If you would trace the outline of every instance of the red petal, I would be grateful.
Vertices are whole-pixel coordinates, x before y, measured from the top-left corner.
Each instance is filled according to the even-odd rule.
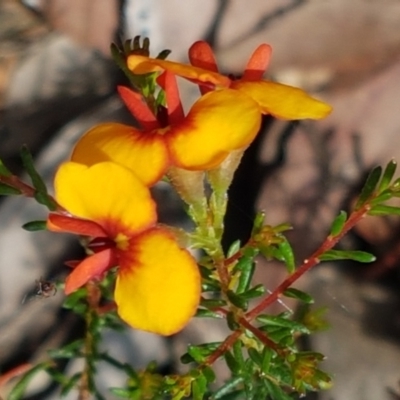
[[[197,41],[190,47],[189,52],[189,57],[190,63],[194,66],[209,70],[214,72],[218,72],[218,69],[215,57],[213,51],[211,47],[207,42],[203,41]]]
[[[166,95],[168,115],[168,120],[169,124],[177,123],[184,118],[184,113],[181,101],[178,87],[175,75],[168,71],[166,71],[157,78],[157,82],[164,90]]]
[[[50,213],[48,217],[47,224],[47,228],[52,231],[57,232],[62,232],[71,233],[79,235],[95,237],[107,237],[106,233],[101,226],[94,222],[89,220],[81,219],[74,217]]]
[[[190,63],[194,66],[215,72],[218,72],[218,69],[215,57],[213,51],[211,47],[207,42],[203,41],[197,41],[190,47],[189,52],[189,57]],[[200,90],[202,94],[204,94],[212,90],[212,88],[208,88],[205,86],[199,85]]]
[[[158,122],[156,118],[145,102],[140,94],[133,91],[126,87],[122,86],[118,86],[117,89],[120,96],[125,105],[132,114],[138,121],[143,129],[147,130],[151,130],[159,128]]]
[[[254,81],[261,80],[270,62],[272,50],[271,46],[267,44],[262,44],[254,51],[248,62],[243,75],[242,80],[250,81]]]
[[[94,278],[98,278],[109,268],[115,265],[116,261],[115,252],[111,249],[107,249],[86,258],[77,266],[74,269],[71,273],[66,279],[65,284],[65,294],[68,295],[84,285],[90,280]]]

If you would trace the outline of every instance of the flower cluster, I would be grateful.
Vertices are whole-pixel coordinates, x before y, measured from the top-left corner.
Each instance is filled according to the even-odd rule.
[[[138,127],[115,123],[105,123],[95,126],[83,135],[74,148],[71,159],[60,166],[55,177],[55,197],[61,209],[49,215],[47,225],[50,230],[71,233],[87,237],[88,256],[77,264],[66,280],[65,291],[67,295],[93,280],[101,280],[111,268],[118,268],[114,295],[118,313],[123,320],[135,328],[165,335],[173,334],[183,328],[195,313],[200,300],[201,280],[196,261],[186,248],[182,248],[171,228],[157,224],[156,206],[148,189],[167,175],[180,193],[189,175],[237,167],[226,162],[231,154],[242,154],[256,136],[260,127],[262,115],[268,114],[283,119],[321,119],[331,112],[330,106],[311,97],[300,89],[262,79],[269,62],[271,49],[266,43],[258,47],[251,57],[241,79],[233,79],[219,73],[211,48],[204,42],[197,42],[189,50],[190,65],[150,57],[134,51],[126,57],[126,66],[138,82],[148,82],[135,90],[125,87],[118,87],[119,95],[138,123]],[[199,85],[201,95],[185,116],[179,95],[176,77],[181,77]],[[190,204],[197,197],[184,192],[182,198]],[[229,186],[229,179],[224,184],[224,190]],[[226,175],[232,177],[233,170]]]

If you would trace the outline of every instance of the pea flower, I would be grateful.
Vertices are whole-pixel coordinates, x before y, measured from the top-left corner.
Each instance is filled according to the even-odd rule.
[[[101,279],[109,269],[118,266],[114,296],[118,313],[123,320],[135,328],[163,335],[170,335],[182,329],[196,311],[200,296],[200,277],[196,262],[187,250],[180,248],[173,235],[167,228],[156,225],[156,206],[147,187],[127,168],[111,162],[102,162],[89,167],[75,162],[66,162],[59,167],[55,179],[55,196],[58,203],[65,209],[67,213],[51,213],[48,218],[47,225],[50,230],[88,236],[89,240],[88,249],[93,252],[75,267],[66,279],[65,286],[65,294],[70,294],[91,280]]]
[[[119,93],[123,101],[142,127],[138,128],[118,123],[106,123],[96,126],[90,130],[79,140],[74,149],[71,160],[86,165],[91,165],[103,161],[112,161],[123,165],[133,171],[145,184],[150,186],[158,181],[171,166],[193,171],[202,171],[217,167],[231,151],[248,146],[257,134],[261,121],[259,110],[248,96],[231,89],[207,93],[195,102],[185,117],[180,99],[175,76],[168,71],[158,76],[158,83],[164,89],[166,98],[166,108],[161,107],[155,114],[144,101],[141,95],[125,87],[119,87]]]
[[[244,94],[250,97],[254,102],[253,107],[263,114],[270,114],[278,118],[290,120],[311,118],[312,119],[320,119],[326,117],[331,111],[331,106],[312,97],[302,90],[294,87],[261,79],[269,63],[272,49],[269,45],[263,44],[258,47],[250,58],[241,79],[235,79],[219,74],[214,55],[210,46],[205,41],[198,41],[192,45],[189,51],[189,57],[192,65],[186,65],[165,60],[154,59],[140,55],[132,55],[128,57],[128,68],[135,74],[143,74],[152,72],[168,70],[177,75],[198,83],[201,87],[202,93],[206,93],[213,89],[226,91],[230,88],[229,95],[236,96]]]

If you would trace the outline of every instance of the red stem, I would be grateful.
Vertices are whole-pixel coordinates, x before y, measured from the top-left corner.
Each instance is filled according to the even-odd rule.
[[[26,197],[33,198],[35,197],[36,190],[34,188],[20,180],[17,176],[13,175],[9,176],[0,176],[0,182],[1,182],[16,189],[20,190],[21,194]],[[53,197],[49,195],[49,199],[50,197],[54,202],[54,203],[57,207],[58,208],[54,211],[61,213],[66,211],[63,207],[58,204]]]
[[[309,270],[320,262],[319,257],[328,250],[332,249],[343,237],[346,233],[354,227],[365,215],[369,211],[370,207],[369,203],[367,203],[358,210],[353,212],[348,219],[340,233],[338,235],[334,236],[329,235],[321,245],[308,259],[304,260],[303,264],[299,267],[290,275],[271,293],[265,298],[254,308],[245,315],[246,319],[250,321],[256,317],[267,307],[276,301],[286,289],[288,289],[291,285],[305,274]]]

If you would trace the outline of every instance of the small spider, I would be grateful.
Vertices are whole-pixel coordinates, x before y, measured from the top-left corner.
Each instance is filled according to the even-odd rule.
[[[29,302],[32,300],[42,298],[48,298],[55,295],[57,293],[57,289],[56,284],[50,281],[47,281],[41,278],[39,280],[35,280],[35,289],[31,292],[25,295],[24,299],[22,300],[22,304]]]
[[[57,293],[57,289],[56,284],[50,281],[43,280],[41,277],[39,280],[35,280],[36,286],[36,290],[35,295],[39,297],[47,298],[51,296],[53,296]]]

